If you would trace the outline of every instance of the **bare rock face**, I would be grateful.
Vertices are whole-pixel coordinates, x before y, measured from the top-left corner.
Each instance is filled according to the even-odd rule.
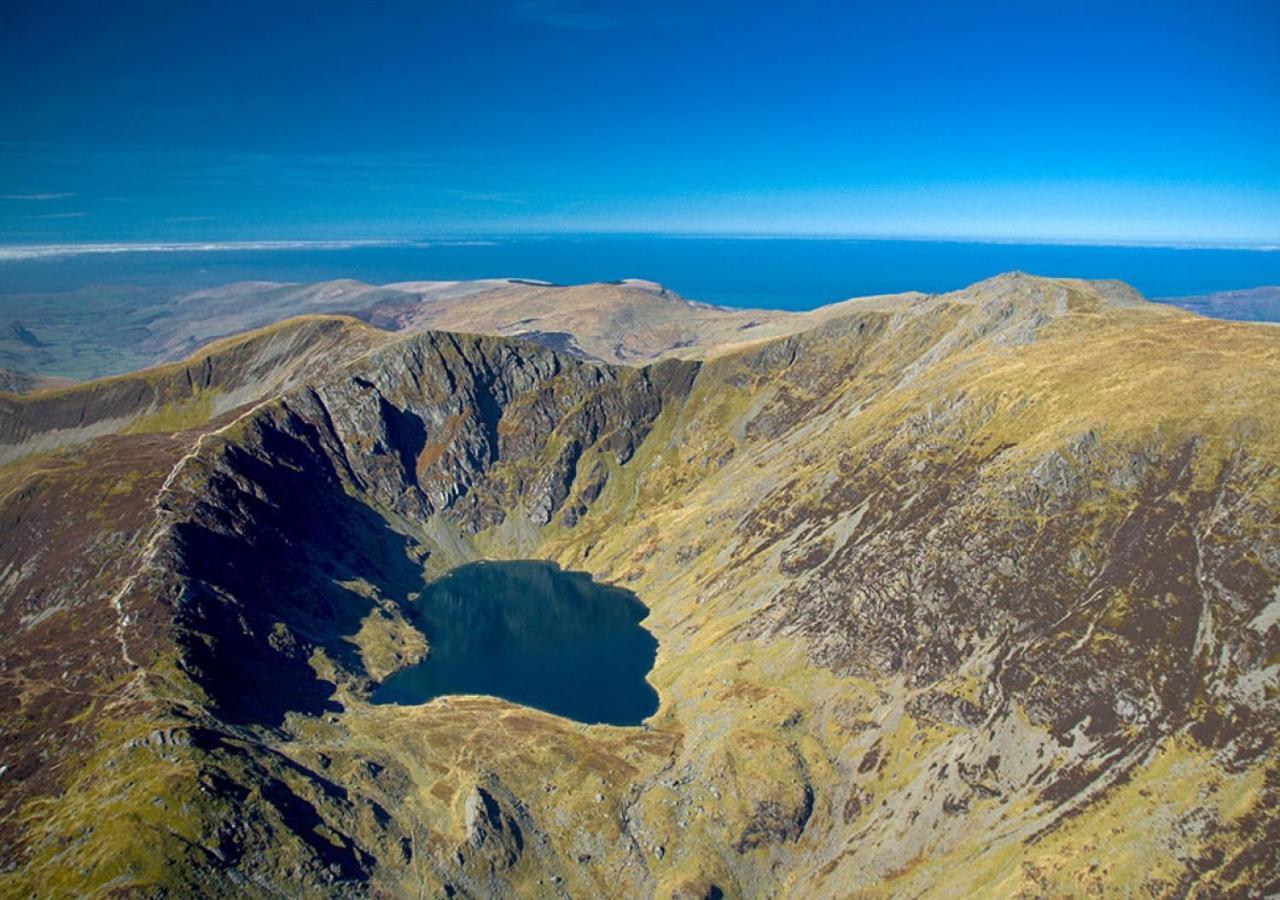
[[[799,838],[812,812],[813,800],[812,790],[806,786],[801,788],[797,796],[789,800],[773,799],[760,801],[756,803],[746,824],[733,844],[733,848],[740,853],[769,844],[776,844],[795,840]]]
[[[466,842],[469,848],[477,852],[495,868],[508,868],[517,861],[523,848],[523,836],[517,822],[501,808],[497,800],[482,788],[477,786],[468,794],[464,807]]]

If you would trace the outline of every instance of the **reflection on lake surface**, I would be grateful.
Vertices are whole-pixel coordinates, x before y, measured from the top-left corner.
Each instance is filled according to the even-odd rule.
[[[645,679],[656,657],[657,640],[638,624],[648,612],[632,592],[596,583],[587,574],[564,571],[554,564],[535,561],[473,563],[457,568],[426,587],[413,609],[414,621],[430,642],[430,654],[423,662],[391,674],[372,694],[373,703],[419,704],[446,694],[487,694],[587,723],[636,725],[657,710],[658,696]]]

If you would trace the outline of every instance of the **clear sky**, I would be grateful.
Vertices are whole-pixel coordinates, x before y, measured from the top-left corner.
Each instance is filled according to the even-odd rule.
[[[466,233],[609,231],[826,234],[1164,241],[1275,241],[1280,238],[1280,2],[1259,2],[856,2],[484,0],[449,2],[63,2],[7,2],[0,14],[0,243],[413,237]]]

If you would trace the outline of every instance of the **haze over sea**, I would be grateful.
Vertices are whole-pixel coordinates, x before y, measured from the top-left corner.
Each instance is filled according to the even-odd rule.
[[[694,237],[635,235],[558,235],[428,240],[384,243],[338,242],[267,245],[207,245],[216,249],[165,249],[74,252],[15,259],[12,248],[0,248],[0,294],[63,292],[100,284],[173,288],[178,291],[242,280],[308,282],[348,277],[376,284],[413,280],[456,280],[519,277],[566,284],[632,278],[654,280],[688,298],[727,306],[805,309],[854,296],[913,290],[942,293],[1002,272],[1019,270],[1041,275],[1124,280],[1149,297],[1173,297],[1280,284],[1280,251],[1260,249],[825,238]]]

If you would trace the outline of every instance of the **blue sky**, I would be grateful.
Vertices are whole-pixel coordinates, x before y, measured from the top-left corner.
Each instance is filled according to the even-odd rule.
[[[963,3],[707,2],[584,3],[562,0],[443,2],[67,3],[9,3],[0,15],[0,243],[416,237],[472,233],[614,231],[1168,241],[1274,242],[1280,238],[1280,2]]]

